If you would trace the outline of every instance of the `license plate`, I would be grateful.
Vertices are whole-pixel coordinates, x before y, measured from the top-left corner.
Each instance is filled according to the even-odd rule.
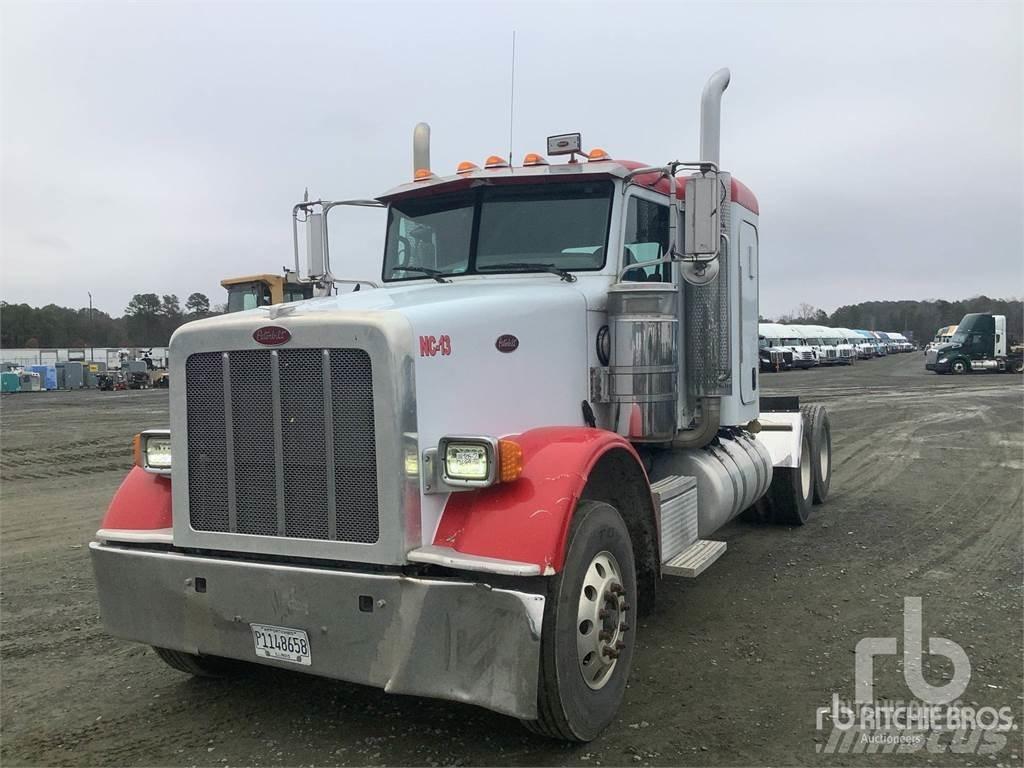
[[[307,634],[304,630],[261,624],[250,624],[253,637],[256,655],[260,657],[305,665],[311,665],[311,650]]]

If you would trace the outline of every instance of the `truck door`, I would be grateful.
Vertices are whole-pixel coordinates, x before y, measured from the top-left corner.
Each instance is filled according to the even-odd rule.
[[[660,196],[638,189],[631,192],[627,200],[623,225],[623,249],[620,269],[626,270],[622,277],[622,281],[639,282],[672,282],[671,264],[665,263],[643,267],[643,263],[663,258],[667,255],[670,208],[665,203],[655,201]],[[638,265],[634,268],[626,269],[632,265]]]
[[[738,267],[740,314],[740,363],[741,403],[746,404],[753,403],[757,395],[758,359],[757,341],[758,335],[758,239],[756,226],[744,220],[740,226],[738,254]]]

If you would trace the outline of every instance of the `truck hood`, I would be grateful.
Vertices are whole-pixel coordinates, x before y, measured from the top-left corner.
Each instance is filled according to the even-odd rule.
[[[456,281],[449,283],[417,282],[378,289],[364,290],[249,310],[191,322],[182,326],[176,334],[268,324],[288,325],[292,319],[306,319],[327,324],[355,319],[362,313],[392,312],[405,316],[414,326],[458,316],[473,315],[475,324],[497,324],[528,316],[534,316],[553,306],[570,307],[584,312],[587,308],[587,295],[574,284],[559,281],[556,276]],[[442,332],[440,327],[434,327],[432,335]],[[448,334],[457,329],[448,327]]]
[[[938,356],[941,356],[962,348],[962,344],[954,342],[949,342],[936,345],[931,350],[936,352]]]

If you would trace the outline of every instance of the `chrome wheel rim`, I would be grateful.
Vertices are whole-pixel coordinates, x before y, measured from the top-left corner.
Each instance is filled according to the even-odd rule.
[[[576,630],[578,666],[585,683],[593,690],[601,689],[611,677],[621,653],[626,647],[624,636],[629,627],[624,621],[628,608],[621,569],[614,555],[605,550],[596,554],[587,568],[579,596]]]
[[[801,457],[800,469],[801,487],[801,491],[804,498],[809,496],[811,488],[811,470],[810,451],[803,451]]]

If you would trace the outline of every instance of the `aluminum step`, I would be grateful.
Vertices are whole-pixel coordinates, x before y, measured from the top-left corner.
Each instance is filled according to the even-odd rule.
[[[720,557],[725,551],[727,547],[727,542],[699,539],[670,560],[662,565],[662,574],[690,578],[695,578]]]

